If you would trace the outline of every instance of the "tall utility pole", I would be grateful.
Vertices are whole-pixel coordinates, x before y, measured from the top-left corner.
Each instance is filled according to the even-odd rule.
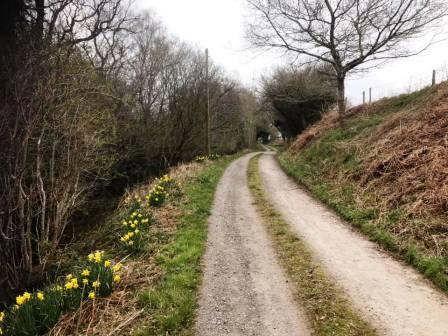
[[[206,89],[207,101],[206,105],[207,105],[206,126],[206,147],[207,155],[211,155],[210,144],[210,103],[209,72],[209,54],[208,47],[205,51],[206,65]]]

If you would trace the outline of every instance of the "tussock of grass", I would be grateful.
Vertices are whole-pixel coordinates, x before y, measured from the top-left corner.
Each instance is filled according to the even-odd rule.
[[[140,303],[151,317],[151,322],[134,333],[134,335],[193,335],[192,324],[197,306],[198,290],[201,278],[201,272],[200,261],[205,249],[207,234],[207,222],[213,202],[214,192],[219,180],[228,164],[232,161],[235,157],[226,157],[211,164],[197,176],[186,182],[183,187],[185,196],[183,201],[180,205],[180,215],[178,219],[180,226],[172,242],[161,250],[156,260],[163,274],[159,281],[151,288],[140,295]]]
[[[256,206],[272,237],[279,258],[293,284],[294,293],[297,300],[304,308],[315,335],[351,336],[361,336],[376,335],[375,330],[356,313],[343,293],[325,273],[319,264],[314,260],[312,255],[303,242],[295,235],[291,231],[289,227],[276,210],[267,200],[262,188],[257,166],[259,157],[254,157],[249,164],[248,175],[249,187],[254,197]]]

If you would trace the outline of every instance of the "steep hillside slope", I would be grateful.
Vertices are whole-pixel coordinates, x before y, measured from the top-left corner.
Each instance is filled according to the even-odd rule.
[[[403,258],[416,267],[442,289],[448,290],[448,83],[409,94],[381,100],[371,105],[360,106],[350,110],[343,128],[339,127],[336,116],[331,113],[296,139],[288,151],[280,156],[280,163],[287,172],[307,187],[316,196],[336,210],[339,214],[385,248]]]

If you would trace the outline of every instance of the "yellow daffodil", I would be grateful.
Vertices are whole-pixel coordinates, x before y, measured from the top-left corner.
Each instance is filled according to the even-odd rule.
[[[19,309],[19,305],[17,304],[16,303],[13,307],[14,310],[18,310]]]
[[[43,301],[44,299],[44,294],[42,292],[38,292],[37,294],[37,298],[39,301]]]
[[[138,217],[141,218],[142,216],[142,214],[138,214]]]
[[[82,272],[82,276],[87,277],[90,275],[90,271],[88,269],[84,269]]]
[[[115,275],[113,281],[116,282],[120,282],[121,278],[119,275]]]
[[[1,326],[0,329],[0,335],[3,335],[3,332]]]
[[[88,285],[88,279],[82,279],[82,281],[84,285]]]
[[[121,223],[125,226],[128,224],[127,221],[124,221]]]
[[[0,312],[0,322],[3,322],[5,315],[5,313],[4,312]]]
[[[93,261],[94,259],[94,253],[93,255],[92,253],[88,255],[88,259],[89,261]]]
[[[132,228],[135,228],[136,226],[137,225],[133,223],[129,226]]]
[[[131,218],[133,218],[137,216],[137,214],[138,213],[134,212],[131,214]]]
[[[92,300],[95,298],[95,294],[93,291],[88,294],[89,299],[93,299]]]
[[[100,263],[102,259],[103,253],[99,251],[96,251],[94,255],[94,260],[96,263]]]
[[[26,301],[30,300],[32,296],[31,295],[30,293],[26,292],[24,292],[23,296]]]
[[[70,281],[72,284],[74,289],[77,289],[79,287],[78,282],[79,281],[75,278],[74,278]]]
[[[16,304],[20,306],[21,305],[25,303],[26,301],[26,299],[22,296],[17,296],[16,299]]]
[[[135,243],[133,241],[129,241],[129,243],[127,243],[131,246]]]
[[[92,283],[92,287],[94,288],[98,288],[100,286],[100,282],[99,281],[95,281]]]
[[[113,271],[116,272],[120,271],[122,266],[120,263],[117,263],[117,264],[113,266]]]
[[[133,232],[129,232],[128,235],[131,239],[134,235],[134,233]]]
[[[72,279],[73,277],[73,275],[72,274],[68,274],[66,277],[66,281],[67,279],[68,281]]]
[[[68,289],[73,289],[73,283],[72,282],[68,282],[65,284],[65,288]]]
[[[110,267],[111,265],[111,264],[110,260],[106,260],[104,263],[105,268],[106,267]]]
[[[134,233],[137,234],[141,231],[139,229],[135,229]]]

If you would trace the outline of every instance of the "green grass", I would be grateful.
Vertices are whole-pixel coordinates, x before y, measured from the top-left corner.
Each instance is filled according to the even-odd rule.
[[[287,272],[292,284],[296,300],[304,308],[310,324],[313,330],[313,335],[326,336],[363,336],[376,335],[375,330],[365,321],[361,317],[351,305],[344,294],[326,274],[322,267],[316,262],[306,245],[290,230],[289,226],[267,199],[262,187],[258,171],[258,156],[252,159],[249,164],[248,175],[249,187],[255,200],[255,204],[272,238],[277,254],[282,265]]]
[[[184,187],[185,200],[180,204],[181,215],[179,219],[180,226],[172,242],[163,248],[157,256],[157,263],[162,270],[163,275],[156,285],[140,294],[140,303],[151,317],[151,323],[135,332],[134,335],[193,335],[192,326],[197,306],[198,290],[202,275],[200,261],[205,250],[207,235],[207,220],[210,214],[216,187],[226,167],[236,157],[227,157],[214,162],[195,178],[188,182]]]

